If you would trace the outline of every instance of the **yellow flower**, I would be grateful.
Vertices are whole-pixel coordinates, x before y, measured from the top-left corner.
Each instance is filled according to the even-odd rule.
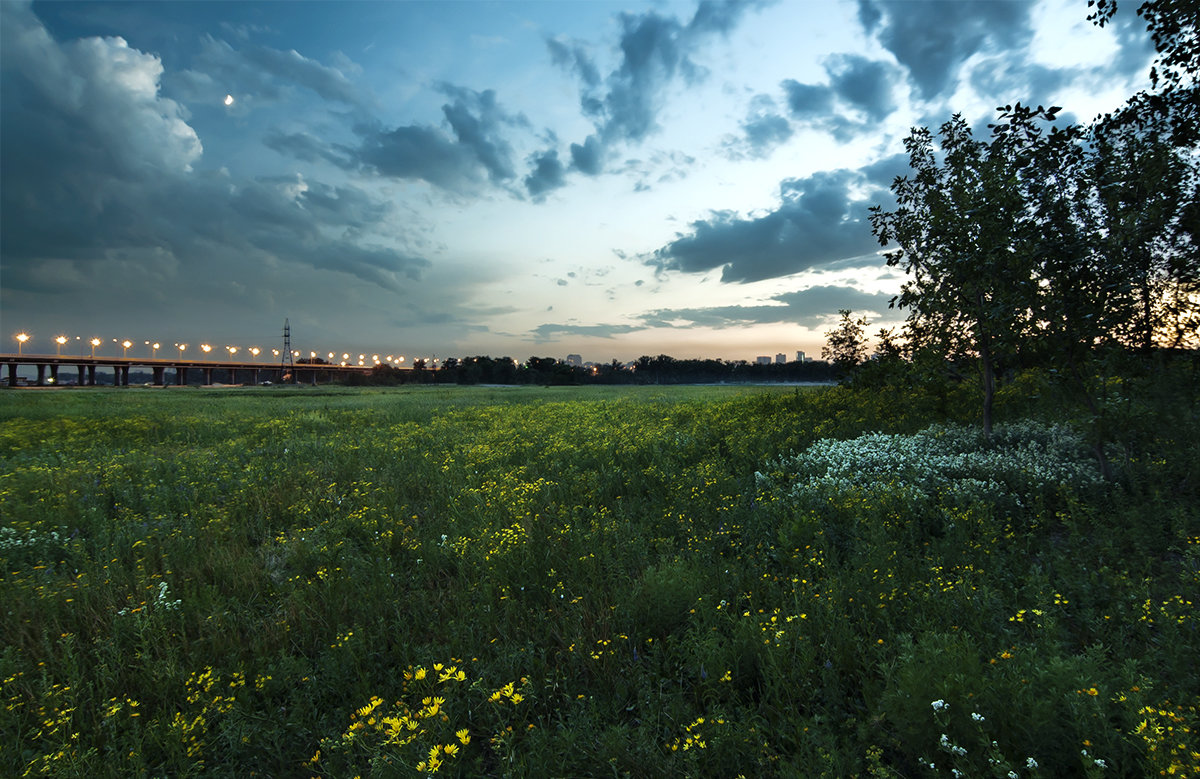
[[[510,701],[514,704],[518,704],[523,700],[523,696],[519,693],[515,693],[510,696]]]
[[[463,745],[467,745],[470,741],[470,737],[468,729],[461,729],[455,734],[458,739]]]
[[[454,744],[448,744],[443,747],[444,753],[451,756],[456,756],[459,750],[458,745]]]
[[[422,667],[415,670],[415,680],[421,680],[425,678],[427,673],[425,668]]]

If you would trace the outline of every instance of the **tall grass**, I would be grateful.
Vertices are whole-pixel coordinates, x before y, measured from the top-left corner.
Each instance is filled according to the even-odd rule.
[[[1138,421],[1122,483],[1092,480],[1073,433],[1029,422],[1015,428],[1010,448],[985,453],[962,427],[970,398],[940,397],[936,419],[923,401],[857,391],[713,387],[337,390],[7,392],[0,395],[0,775],[67,776],[412,776],[917,776],[1136,776],[1200,772],[1197,592],[1200,566],[1196,420],[1184,414],[1166,431]],[[902,458],[874,457],[875,471],[855,470],[856,446],[878,451],[882,441]]]

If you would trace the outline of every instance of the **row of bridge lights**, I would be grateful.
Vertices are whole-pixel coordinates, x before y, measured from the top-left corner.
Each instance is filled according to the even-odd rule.
[[[401,366],[407,359],[403,356],[386,355],[383,359],[376,353],[370,356],[370,364],[375,365],[388,364],[397,367]],[[61,357],[62,347],[71,341],[66,335],[59,335],[53,339],[56,344],[56,354]],[[24,344],[30,340],[28,333],[20,332],[15,337],[18,343],[18,356],[22,355]],[[128,339],[120,340],[113,338],[112,342],[120,345],[123,349],[122,356],[126,357],[129,349],[135,344]],[[151,359],[155,358],[159,349],[163,348],[160,342],[143,341],[151,350]],[[343,366],[355,364],[351,353],[342,353],[339,365]],[[95,358],[95,349],[103,343],[101,339],[94,337],[87,342],[91,348],[91,357]],[[235,358],[241,347],[229,345],[224,347],[231,359]],[[246,349],[256,361],[263,350],[256,346],[252,346]],[[180,360],[188,347],[188,343],[174,343],[173,345],[179,352]],[[368,363],[366,354],[358,354],[356,365],[366,367]],[[206,358],[211,353],[214,347],[208,344],[198,346]],[[328,352],[327,357],[329,362],[334,363],[338,356],[333,352]],[[278,359],[282,353],[277,349],[271,349],[272,356]],[[293,359],[300,359],[303,354],[299,351],[292,351]],[[309,358],[315,360],[319,355],[314,351],[309,351]],[[82,337],[76,336],[75,341],[81,341]]]

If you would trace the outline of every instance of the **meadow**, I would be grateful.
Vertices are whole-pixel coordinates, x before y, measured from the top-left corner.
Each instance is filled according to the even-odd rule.
[[[1200,777],[1200,435],[1194,390],[1185,403],[1137,404],[1114,391],[1111,444],[1117,479],[1101,481],[1082,426],[1028,381],[1001,391],[995,439],[987,443],[971,423],[975,399],[968,388],[927,394],[831,388],[728,387],[72,390],[0,392],[0,776],[459,776]]]

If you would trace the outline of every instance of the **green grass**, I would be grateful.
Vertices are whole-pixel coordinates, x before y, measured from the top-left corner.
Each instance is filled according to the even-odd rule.
[[[852,439],[867,431],[909,435],[936,421],[966,419],[972,401],[953,392],[930,399],[849,390],[738,387],[279,389],[0,392],[0,775],[107,776],[716,776],[1070,776],[1196,776],[1200,769],[1200,636],[1195,608],[1200,567],[1196,420],[1157,426],[1152,413],[1140,418],[1117,485],[1046,484],[1014,498],[1036,476],[1014,468],[1009,487],[979,494],[940,488],[919,494],[887,478],[853,487],[798,489],[789,457],[823,438]]]

